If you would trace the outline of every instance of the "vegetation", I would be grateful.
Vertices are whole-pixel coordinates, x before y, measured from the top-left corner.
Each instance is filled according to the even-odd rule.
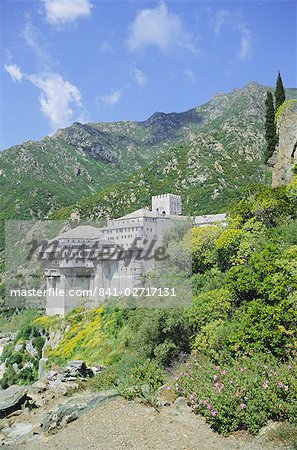
[[[264,154],[264,160],[266,163],[273,154],[276,148],[279,139],[276,126],[278,118],[281,112],[284,108],[286,103],[286,95],[281,76],[279,71],[278,74],[274,96],[274,98],[272,92],[268,91],[266,100],[265,104],[266,108],[265,119],[265,128],[266,148]],[[292,100],[289,101],[291,104]]]
[[[272,156],[275,150],[278,140],[275,121],[275,112],[273,99],[273,95],[271,92],[267,92],[267,96],[265,104],[266,105],[265,126],[265,136],[267,144],[266,149],[264,155],[265,163]]]
[[[205,416],[213,429],[223,434],[243,429],[255,433],[270,420],[289,421],[277,437],[281,441],[291,428],[297,416],[295,399],[297,392],[296,374],[297,226],[297,175],[295,166],[291,183],[287,186],[273,189],[261,184],[247,184],[247,180],[256,183],[263,178],[264,172],[257,154],[249,153],[243,157],[249,138],[238,135],[238,130],[249,129],[242,123],[227,133],[226,123],[230,125],[235,118],[243,119],[239,112],[249,106],[249,96],[242,96],[239,111],[235,91],[229,106],[221,116],[215,108],[215,102],[208,106],[218,114],[213,124],[185,144],[173,147],[161,154],[156,162],[137,172],[127,180],[54,213],[53,218],[67,218],[75,208],[82,218],[98,218],[126,214],[138,207],[147,205],[151,195],[172,192],[181,194],[187,214],[228,210],[228,227],[214,226],[196,227],[189,231],[187,227],[176,228],[165,236],[167,251],[174,255],[179,274],[191,281],[193,298],[188,308],[134,308],[105,306],[90,311],[80,308],[63,317],[40,317],[36,311],[14,312],[4,311],[0,318],[1,331],[18,333],[16,338],[6,346],[0,358],[7,368],[1,382],[3,389],[14,383],[27,384],[36,380],[39,360],[43,352],[48,359],[49,366],[64,365],[68,360],[83,359],[90,365],[96,363],[106,366],[101,373],[88,382],[93,389],[114,388],[129,400],[136,397],[155,405],[160,387],[173,399],[181,395],[186,397],[194,412]],[[269,91],[266,102],[266,160],[270,157],[277,142],[273,96]],[[190,251],[193,258],[193,273],[187,273],[184,261]],[[233,146],[239,146],[243,141],[242,154],[232,152]],[[278,107],[277,116],[289,104],[287,100]],[[190,132],[196,131],[201,124],[191,122]],[[179,116],[180,128],[190,117]],[[278,82],[278,102],[282,100],[281,86]],[[145,126],[154,129],[154,117]],[[261,135],[261,125],[251,128]]]
[[[185,309],[101,308],[90,311],[76,310],[64,317],[40,317],[23,326],[17,337],[16,343],[31,341],[37,356],[31,360],[24,344],[15,352],[15,344],[7,346],[1,358],[9,367],[2,382],[3,388],[14,382],[27,383],[36,377],[36,366],[46,336],[63,333],[57,347],[47,347],[46,354],[50,364],[64,365],[69,359],[84,359],[88,363],[100,363],[108,367],[89,382],[94,389],[114,388],[127,398],[140,397],[144,402],[155,403],[158,389],[165,383],[173,398],[180,395],[186,396],[194,411],[205,416],[214,429],[224,434],[240,429],[246,429],[255,434],[269,419],[294,421],[296,417],[294,402],[297,388],[295,355],[297,342],[296,329],[297,267],[297,200],[296,175],[289,186],[271,189],[261,185],[250,186],[244,191],[242,199],[231,207],[228,227],[212,226],[194,228],[190,234],[186,229],[173,231],[165,238],[169,249],[174,241],[192,246],[193,256],[193,299],[192,306]],[[16,363],[21,370],[17,373],[10,368]]]
[[[285,102],[286,98],[285,91],[280,73],[281,72],[278,72],[277,83],[276,81],[275,98],[275,107],[276,111],[278,110],[281,105]]]

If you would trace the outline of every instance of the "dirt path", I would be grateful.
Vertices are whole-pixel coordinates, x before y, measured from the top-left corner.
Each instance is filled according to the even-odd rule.
[[[69,424],[57,434],[45,437],[41,440],[28,442],[27,444],[16,446],[17,450],[84,450],[98,449],[103,450],[122,450],[126,449],[149,450],[227,450],[231,449],[260,450],[280,450],[280,445],[273,445],[260,438],[255,438],[245,433],[239,433],[232,437],[224,438],[211,430],[202,417],[196,416],[183,408],[162,407],[158,413],[152,408],[133,402],[128,402],[120,397],[100,405],[86,413],[77,420]]]

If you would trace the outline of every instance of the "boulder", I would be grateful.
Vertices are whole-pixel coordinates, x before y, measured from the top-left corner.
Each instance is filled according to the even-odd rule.
[[[86,378],[95,376],[92,370],[92,369],[87,367],[85,362],[81,360],[76,360],[72,361],[69,361],[66,366],[65,371],[69,368],[69,376],[78,376]]]
[[[81,360],[74,361],[69,361],[65,367],[57,369],[56,371],[51,371],[46,374],[46,378],[50,384],[56,384],[61,382],[65,382],[74,381],[78,378],[84,379],[89,378],[94,376],[94,372],[91,368],[87,367],[85,362]]]
[[[171,386],[164,385],[160,387],[157,392],[157,402],[158,406],[167,406],[175,402],[176,398],[176,394],[174,390]]]
[[[67,424],[75,420],[83,413],[91,409],[103,401],[114,398],[118,397],[118,394],[112,391],[105,391],[94,395],[94,394],[81,395],[81,396],[70,399],[66,403],[58,405],[51,411],[47,413],[42,422],[41,427],[44,432],[52,432],[60,428],[62,428]]]
[[[8,388],[8,389],[0,391],[0,418],[5,417],[14,412],[21,409],[23,404],[28,400],[27,392],[26,388],[21,386],[13,385]]]

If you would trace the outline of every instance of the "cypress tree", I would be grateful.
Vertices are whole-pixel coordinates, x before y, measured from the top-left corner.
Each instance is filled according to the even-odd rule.
[[[276,145],[278,141],[278,139],[275,121],[275,112],[274,107],[273,96],[271,92],[267,92],[267,97],[265,103],[266,107],[265,124],[265,136],[267,144],[264,156],[266,162],[272,155],[275,150]]]
[[[277,111],[278,109],[282,104],[285,100],[285,92],[280,72],[278,72],[277,83],[276,81],[275,98],[275,110]]]

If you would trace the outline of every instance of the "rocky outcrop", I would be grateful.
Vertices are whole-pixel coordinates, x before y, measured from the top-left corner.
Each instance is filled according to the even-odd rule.
[[[27,390],[21,386],[13,385],[7,389],[0,391],[0,418],[6,417],[11,414],[17,411],[21,411],[23,405],[28,398],[27,394]]]
[[[292,168],[297,162],[297,101],[287,101],[281,108],[277,118],[277,125],[279,136],[279,142],[277,150],[267,163],[272,167],[272,185],[274,186],[287,185],[290,181],[292,177]]]
[[[58,405],[44,417],[41,425],[43,432],[52,432],[57,429],[62,428],[67,424],[75,420],[83,413],[89,410],[103,401],[118,397],[118,394],[112,391],[108,391],[95,394],[86,394],[79,396],[73,398],[63,404]]]

